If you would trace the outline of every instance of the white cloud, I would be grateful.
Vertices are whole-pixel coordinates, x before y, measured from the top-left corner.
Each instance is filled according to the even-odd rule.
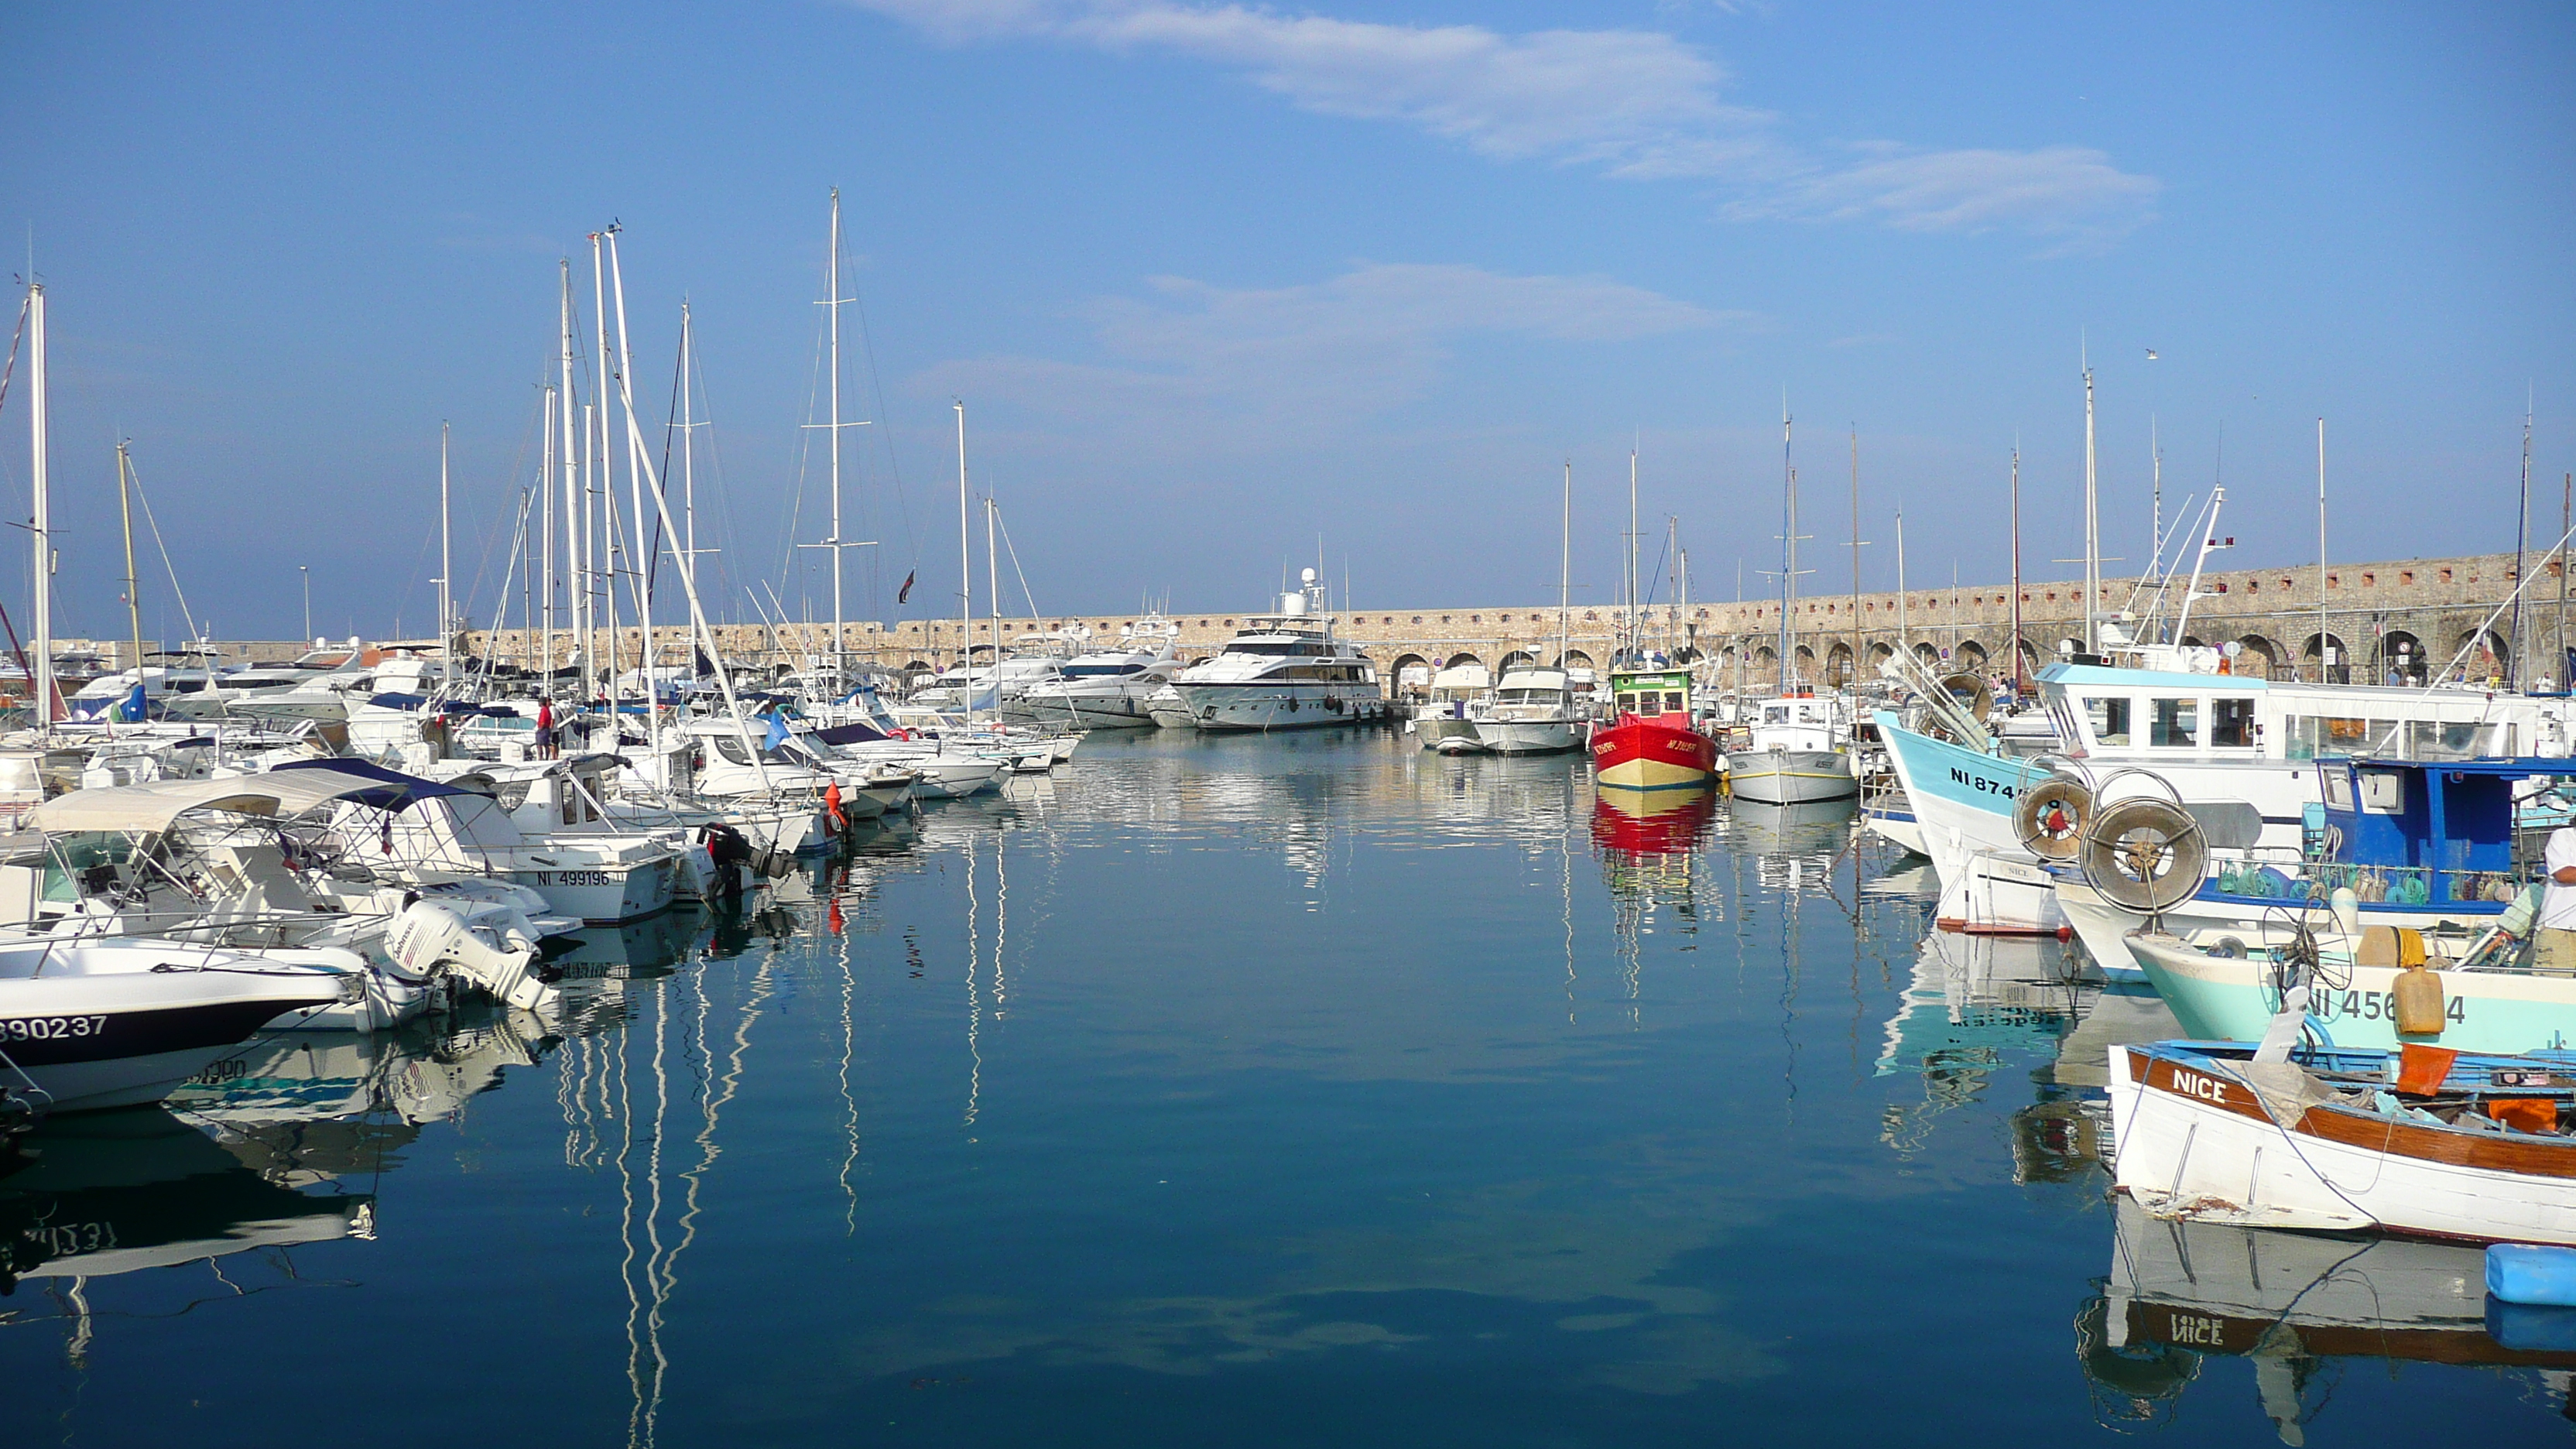
[[[1380,413],[1414,399],[1435,383],[1460,340],[1481,334],[1580,344],[1617,343],[1729,326],[1741,317],[1599,277],[1510,276],[1458,265],[1366,264],[1324,282],[1272,289],[1229,289],[1182,278],[1152,278],[1150,297],[1103,300],[1085,309],[1107,363],[1079,364],[1027,358],[991,358],[947,364],[923,381],[936,391],[966,390],[1080,418],[1121,421],[1180,405],[1236,419],[1308,420]]]
[[[1725,72],[1706,52],[1657,31],[1553,30],[1511,35],[1474,25],[1404,26],[1173,0],[850,0],[951,43],[1042,37],[1121,53],[1154,50],[1245,70],[1255,82],[1313,113],[1407,124],[1496,159],[1590,166],[1627,179],[1697,178],[1736,189],[1733,216],[1868,217],[1902,229],[1929,231],[2008,227],[2082,243],[2115,237],[2148,219],[2160,183],[2120,171],[2100,152],[2062,145],[2023,152],[1983,149],[1924,151],[1884,144],[1867,147],[1857,163],[1836,164],[1779,137],[1775,116],[1724,100]]]

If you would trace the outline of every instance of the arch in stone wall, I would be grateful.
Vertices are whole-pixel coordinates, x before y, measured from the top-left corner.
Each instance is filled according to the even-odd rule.
[[[2465,651],[2467,657],[2459,667],[2460,677],[2473,681],[2508,677],[2511,664],[2510,650],[2503,639],[2491,630],[2462,630],[2452,651],[2454,658]],[[2448,664],[2447,659],[2435,663]]]
[[[2374,664],[2374,682],[2421,686],[2427,683],[2428,672],[2437,661],[2428,660],[2423,642],[2411,632],[2391,629],[2379,639]]]
[[[1974,639],[1962,640],[1952,651],[1951,665],[1956,670],[1983,674],[1989,657],[1984,646]]]
[[[1477,665],[1483,662],[1476,654],[1466,651],[1460,651],[1444,657],[1436,662],[1438,668],[1445,669]]]
[[[1397,656],[1392,662],[1386,674],[1398,694],[1419,694],[1427,692],[1432,672],[1428,659],[1417,653],[1407,652]]]
[[[1917,641],[1912,645],[1917,661],[1928,668],[1938,669],[1942,662],[1941,654],[1937,647],[1926,641]]]
[[[1595,662],[1589,653],[1580,649],[1569,649],[1558,658],[1556,668],[1570,670],[1580,669],[1587,670],[1595,669]]]
[[[1867,670],[1874,676],[1881,664],[1893,658],[1895,653],[1894,645],[1884,642],[1877,642],[1869,645],[1866,651],[1865,660]]]
[[[2251,633],[2236,639],[2240,650],[2230,667],[2233,674],[2266,679],[2273,678],[2282,663],[2283,646],[2259,633]]]
[[[937,670],[935,665],[926,660],[916,658],[903,665],[902,673],[908,676],[918,676],[935,674]]]
[[[2309,633],[2300,647],[2299,676],[2311,680],[2326,679],[2338,682],[2348,682],[2350,678],[2350,654],[2345,641],[2340,635]],[[2331,651],[2330,659],[2321,673],[2319,664],[2321,640]]]
[[[1853,680],[1853,655],[1849,644],[1838,642],[1829,648],[1826,658],[1823,682],[1827,687],[1842,688]]]
[[[2043,663],[2038,646],[2026,636],[2018,640],[2018,651],[2021,661],[2022,671],[2025,677],[2036,673]]]
[[[1496,674],[1521,666],[1535,666],[1538,658],[1527,650],[1516,650],[1504,655],[1498,663],[1495,670]]]

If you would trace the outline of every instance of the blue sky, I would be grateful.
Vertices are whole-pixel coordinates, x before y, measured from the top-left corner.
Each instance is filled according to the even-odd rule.
[[[2536,399],[2539,519],[2576,463],[2574,14],[2560,7],[2167,7],[2153,14],[1792,3],[1467,4],[1354,0],[1308,11],[1141,0],[813,0],[728,7],[20,7],[0,97],[0,211],[16,272],[30,237],[53,304],[57,494],[69,625],[118,632],[112,441],[128,436],[189,603],[225,637],[294,634],[308,564],[319,629],[383,633],[430,617],[437,427],[454,421],[463,581],[488,618],[555,324],[556,261],[613,218],[622,235],[642,410],[665,408],[681,296],[694,305],[719,461],[700,474],[726,613],[765,580],[798,612],[829,612],[812,540],[823,504],[810,438],[827,189],[844,189],[856,313],[845,361],[852,507],[884,555],[851,563],[856,612],[893,617],[892,582],[921,570],[909,618],[951,608],[956,568],[951,397],[967,400],[977,484],[995,495],[1044,611],[1249,608],[1318,547],[1361,605],[1542,599],[1555,588],[1559,468],[1575,463],[1577,599],[1609,597],[1633,438],[1651,530],[1675,515],[1703,598],[1775,587],[1783,389],[1796,416],[1818,590],[1848,587],[1849,439],[1859,429],[1867,581],[1893,582],[1892,511],[1903,499],[1912,582],[2001,576],[2008,453],[2023,446],[2025,565],[2043,571],[2080,548],[2081,347],[2098,372],[2107,553],[2145,556],[2151,413],[2173,503],[2224,477],[2242,563],[2313,559],[2313,419],[2329,419],[2334,553],[2357,559],[2510,547],[2525,393]],[[1,415],[0,488],[25,496],[23,393]],[[149,583],[147,628],[183,633],[167,584]]]

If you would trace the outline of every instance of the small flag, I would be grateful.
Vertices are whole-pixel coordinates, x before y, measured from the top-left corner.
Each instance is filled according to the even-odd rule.
[[[120,707],[118,713],[119,722],[137,723],[144,721],[147,717],[146,689],[143,683],[138,682]]]
[[[909,571],[898,593],[898,606],[906,603],[916,580],[917,570]]]

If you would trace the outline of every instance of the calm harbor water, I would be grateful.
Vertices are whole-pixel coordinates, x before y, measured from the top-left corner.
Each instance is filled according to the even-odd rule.
[[[2202,1232],[2186,1243],[2105,1199],[2104,1046],[2172,1029],[2153,1001],[2103,991],[2065,947],[1930,935],[1922,875],[1855,839],[1848,818],[1694,799],[1647,817],[1596,797],[1581,760],[1446,759],[1378,732],[1265,739],[1092,738],[1074,763],[1001,799],[939,806],[740,916],[678,915],[584,941],[559,1015],[490,1015],[387,1041],[283,1038],[213,1075],[187,1112],[96,1114],[47,1129],[39,1165],[0,1182],[0,1444],[226,1444],[349,1435],[373,1444],[1095,1443],[1628,1445],[1669,1442],[2396,1444],[2561,1442],[2566,1355],[2501,1363],[2474,1335],[2262,1324],[2225,1305],[2252,1261],[2292,1317],[2385,1300],[2476,1255],[2376,1269],[2365,1244]]]

